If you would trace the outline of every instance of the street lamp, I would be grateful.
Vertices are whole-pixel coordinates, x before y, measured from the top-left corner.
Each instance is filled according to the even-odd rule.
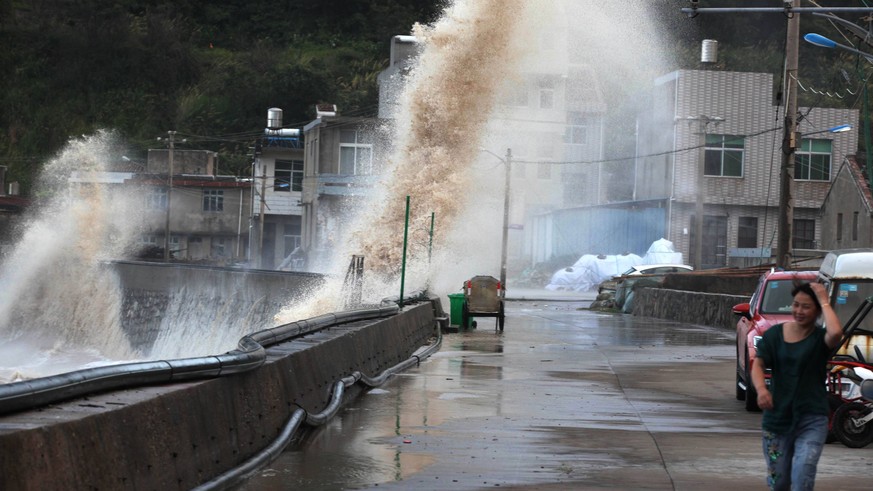
[[[480,149],[481,151],[489,154],[495,157],[503,163],[505,167],[505,181],[504,198],[503,221],[502,240],[501,261],[500,284],[505,296],[506,286],[507,262],[508,233],[509,225],[509,208],[510,186],[510,180],[511,158],[512,158],[511,149],[507,149],[505,159],[494,153],[486,149]]]
[[[827,129],[809,133],[803,133],[799,136],[805,137],[818,134],[827,133],[840,133],[849,131],[853,128],[851,124],[842,124]]]
[[[869,61],[873,61],[873,55],[864,52],[852,47],[838,43],[824,36],[814,33],[809,33],[804,36],[804,40],[811,44],[821,47],[828,48],[838,48],[863,56]]]

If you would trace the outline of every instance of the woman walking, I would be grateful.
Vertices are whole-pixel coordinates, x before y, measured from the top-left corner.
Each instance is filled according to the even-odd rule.
[[[829,410],[826,385],[826,367],[831,352],[841,340],[843,327],[830,305],[827,292],[820,283],[806,283],[795,286],[793,292],[792,315],[794,320],[774,326],[765,332],[757,348],[756,359],[752,366],[752,380],[758,395],[757,402],[762,411],[763,449],[768,469],[767,482],[771,490],[814,490],[817,465],[827,437]],[[773,370],[770,386],[766,385],[765,372],[767,368]],[[826,328],[822,328],[818,321],[822,314]]]

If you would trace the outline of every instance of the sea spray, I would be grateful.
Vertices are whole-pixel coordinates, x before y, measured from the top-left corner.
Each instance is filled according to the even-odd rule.
[[[405,197],[410,195],[411,216],[406,293],[425,287],[438,294],[457,291],[463,280],[477,274],[499,275],[505,149],[523,155],[519,147],[535,137],[523,121],[507,121],[509,110],[499,102],[540,72],[572,78],[584,72],[583,85],[602,89],[609,118],[633,126],[634,112],[622,94],[650,85],[654,77],[663,74],[661,40],[650,11],[654,2],[638,0],[616,3],[590,0],[459,0],[431,27],[416,26],[413,33],[423,42],[421,53],[406,81],[388,140],[393,151],[381,157],[382,185],[375,190],[369,205],[355,204],[355,211],[361,210],[350,241],[336,245],[328,286],[285,308],[275,323],[293,321],[345,308],[342,280],[352,254],[365,255],[364,301],[371,304],[399,292]],[[0,268],[0,337],[32,337],[42,354],[58,355],[78,346],[101,357],[125,359],[133,355],[119,327],[120,284],[99,260],[125,257],[125,246],[134,243],[144,198],[136,192],[114,197],[106,187],[89,185],[87,176],[68,189],[73,172],[86,172],[97,177],[120,152],[111,133],[103,132],[71,141],[60,155],[47,164],[38,192],[39,213],[32,215],[20,241]],[[189,356],[188,346],[210,353],[233,349],[240,337],[264,326],[227,322],[229,307],[216,310],[216,325],[185,325],[193,312],[182,303],[169,309],[182,317],[167,317],[154,356]],[[524,202],[540,190],[513,173],[512,215],[530,213]],[[567,54],[552,60],[542,48],[550,39]],[[432,257],[428,252],[431,212],[436,218]],[[630,138],[631,132],[606,126],[603,133]],[[537,213],[555,208],[539,207]]]
[[[433,27],[416,26],[413,33],[423,45],[422,52],[406,83],[396,115],[393,153],[382,168],[390,178],[367,212],[358,215],[351,242],[338,255],[340,264],[353,253],[363,254],[367,271],[365,293],[386,296],[399,291],[396,287],[401,264],[405,217],[405,196],[410,195],[413,209],[410,220],[408,246],[410,289],[426,287],[427,263],[431,212],[436,216],[436,229],[447,230],[467,203],[466,197],[472,192],[470,167],[477,158],[489,115],[498,99],[503,81],[518,69],[514,63],[524,46],[520,41],[527,2],[520,0],[456,1]],[[290,322],[299,318],[341,308],[341,295],[316,292],[304,305],[290,306],[277,317],[277,322]],[[336,284],[327,289],[337,291]]]
[[[59,154],[45,165],[35,189],[37,200],[22,229],[23,235],[0,267],[0,333],[5,340],[17,339],[40,351],[82,349],[114,360],[135,356],[121,329],[120,316],[122,292],[117,277],[100,260],[117,257],[132,240],[136,231],[133,217],[140,203],[130,192],[116,195],[105,185],[95,184],[118,152],[116,137],[110,132],[101,131],[92,136],[71,140]]]

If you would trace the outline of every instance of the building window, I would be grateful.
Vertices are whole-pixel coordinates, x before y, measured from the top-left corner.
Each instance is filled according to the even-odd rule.
[[[744,146],[744,136],[720,135],[714,135],[706,134],[706,140],[704,170],[704,175],[710,176],[727,177],[743,177]]]
[[[794,230],[792,247],[795,249],[815,249],[815,219],[795,219],[793,226]]]
[[[302,160],[276,160],[275,165],[274,191],[302,191],[302,185],[304,164]]]
[[[163,187],[159,188],[156,187],[151,189],[146,198],[146,208],[153,210],[167,210],[167,205],[168,189]]]
[[[345,175],[367,175],[372,173],[372,145],[369,136],[364,131],[348,130],[342,130],[340,133],[340,166],[339,173]]]
[[[546,78],[539,81],[539,109],[553,109],[555,106],[555,96],[554,81],[550,78]]]
[[[146,246],[157,246],[158,242],[156,235],[144,234],[140,236],[139,241],[140,244]]]
[[[738,233],[737,248],[757,248],[757,237],[758,221],[757,217],[739,217],[738,226]]]
[[[836,233],[836,240],[838,241],[842,240],[843,220],[843,216],[842,212],[837,214]]]
[[[284,227],[283,239],[284,237],[284,256],[287,257],[298,248],[301,246],[301,226],[294,224],[286,224]]]
[[[795,180],[802,180],[825,181],[830,181],[830,175],[832,144],[832,140],[820,139],[803,139],[795,155]]]
[[[203,212],[219,212],[223,211],[223,190],[210,190],[203,190]]]
[[[571,145],[588,145],[588,128],[586,119],[579,113],[575,112],[571,112],[569,113],[566,137],[567,143]]]
[[[853,212],[852,238],[853,242],[858,240],[859,223],[859,212]]]

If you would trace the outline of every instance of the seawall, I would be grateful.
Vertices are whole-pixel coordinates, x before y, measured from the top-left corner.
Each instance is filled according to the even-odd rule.
[[[405,307],[397,316],[345,324],[267,348],[267,362],[256,370],[240,374],[194,382],[135,388],[84,397],[34,410],[0,416],[0,489],[30,490],[67,489],[190,489],[240,464],[275,440],[292,412],[300,407],[309,413],[320,413],[330,402],[332,385],[357,370],[371,377],[403,361],[435,335],[438,317],[443,315],[438,299]],[[363,390],[357,384],[345,390],[345,401],[355,397]]]
[[[274,326],[273,317],[285,306],[293,303],[306,293],[320,286],[324,280],[323,274],[236,269],[185,264],[136,261],[116,261],[108,264],[118,277],[123,294],[122,327],[132,346],[137,351],[148,354],[159,335],[174,329],[210,329],[216,332],[250,332]]]
[[[749,301],[749,295],[739,295],[723,293],[712,293],[698,292],[652,287],[634,289],[634,301],[632,315],[674,320],[680,322],[724,328],[732,331],[736,329],[737,316],[731,312],[733,306],[740,303],[745,303]]]

